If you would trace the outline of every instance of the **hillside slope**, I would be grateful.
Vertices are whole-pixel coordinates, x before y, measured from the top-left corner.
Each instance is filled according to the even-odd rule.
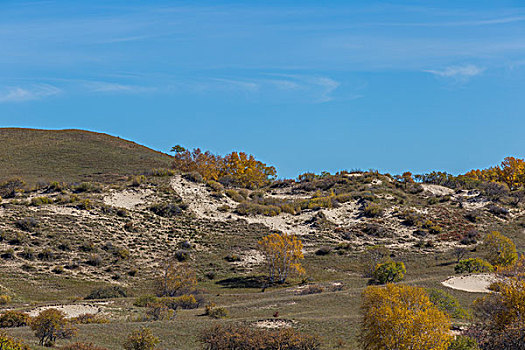
[[[106,182],[114,180],[121,176],[133,174],[139,174],[152,169],[169,166],[170,160],[169,156],[129,141],[105,134],[79,130],[45,130],[14,128],[0,128],[0,181],[15,177],[20,177],[28,182],[53,181],[75,182],[89,180]]]

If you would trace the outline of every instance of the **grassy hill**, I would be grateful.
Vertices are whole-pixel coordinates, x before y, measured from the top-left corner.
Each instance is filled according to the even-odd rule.
[[[0,180],[16,177],[20,177],[28,182],[51,181],[77,182],[82,181],[94,181],[109,182],[130,174],[139,174],[154,168],[160,168],[169,166],[170,162],[169,156],[132,142],[105,134],[79,130],[45,130],[14,128],[0,128]]]

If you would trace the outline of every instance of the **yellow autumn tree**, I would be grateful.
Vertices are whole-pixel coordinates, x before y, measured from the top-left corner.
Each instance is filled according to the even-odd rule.
[[[280,283],[284,283],[291,273],[294,272],[300,274],[304,273],[304,269],[301,265],[300,260],[304,259],[302,251],[302,242],[294,235],[274,233],[264,237],[258,242],[260,249],[264,255],[268,266],[270,280],[272,283],[276,281]]]
[[[509,238],[496,231],[493,231],[485,236],[481,248],[485,253],[487,262],[488,260],[492,265],[497,266],[507,266],[512,264],[516,261],[518,257],[516,247],[512,240]]]
[[[450,319],[431,302],[426,291],[422,288],[403,285],[388,284],[384,286],[369,286],[363,291],[362,318],[360,340],[365,350],[446,350],[451,340],[449,332],[450,326]]]
[[[178,296],[190,293],[195,290],[197,283],[195,272],[187,263],[179,263],[173,258],[168,258],[162,262],[160,272],[155,281],[156,292],[158,296],[164,296],[171,297]]]

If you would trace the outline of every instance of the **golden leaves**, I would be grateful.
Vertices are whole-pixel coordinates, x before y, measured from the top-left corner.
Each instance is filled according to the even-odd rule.
[[[284,283],[291,271],[300,274],[304,274],[304,270],[299,261],[305,258],[302,252],[302,242],[294,235],[273,233],[262,238],[258,243],[261,250],[265,256],[268,265],[270,281],[274,281],[276,277],[279,283]]]
[[[438,309],[430,300],[425,290],[421,288],[401,285],[388,284],[384,287],[374,286],[367,287],[363,293],[362,313],[363,317],[361,335],[361,340],[364,349],[375,350],[389,349],[404,350],[443,350],[447,349],[451,339],[449,333],[450,321],[447,315]]]

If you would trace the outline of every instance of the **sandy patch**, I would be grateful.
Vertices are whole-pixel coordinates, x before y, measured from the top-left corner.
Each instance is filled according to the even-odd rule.
[[[250,267],[255,265],[259,265],[266,261],[264,256],[260,251],[256,250],[249,250],[244,252],[243,251],[240,255],[241,257],[241,261],[233,263],[235,264],[246,267]]]
[[[469,292],[485,293],[489,293],[490,291],[488,288],[491,284],[497,281],[497,277],[493,274],[471,274],[473,275],[455,276],[450,278],[442,282],[442,285],[454,289]]]
[[[97,314],[103,312],[103,306],[94,304],[72,304],[68,305],[56,305],[44,306],[33,309],[28,313],[31,317],[35,317],[41,312],[48,309],[56,309],[65,313],[67,318],[73,318],[83,314]]]
[[[431,184],[421,184],[425,192],[428,192],[436,196],[441,196],[450,195],[454,194],[454,190],[451,189],[444,186]]]
[[[269,320],[265,320],[259,321],[254,323],[254,326],[261,328],[272,329],[284,328],[288,328],[292,327],[293,323],[294,322],[289,320],[271,319],[267,319]]]
[[[103,200],[106,205],[108,205],[119,208],[123,208],[131,210],[138,206],[146,203],[146,198],[151,195],[154,191],[147,189],[143,190],[127,190],[119,192],[114,192],[107,196],[105,196]]]

